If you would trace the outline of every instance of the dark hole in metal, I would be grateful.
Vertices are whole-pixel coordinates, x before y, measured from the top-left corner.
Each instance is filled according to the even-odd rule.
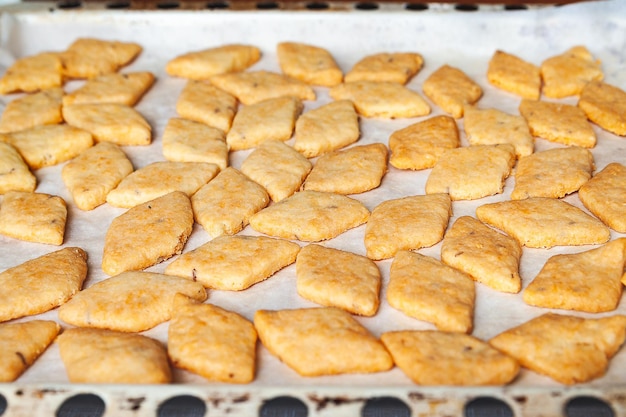
[[[215,10],[216,9],[228,9],[229,7],[228,3],[224,2],[216,1],[214,2],[210,2],[206,4],[206,8],[209,9]]]
[[[159,405],[157,412],[157,417],[202,417],[206,415],[207,408],[205,402],[195,396],[187,395],[180,395],[168,399]]]
[[[411,410],[404,402],[399,399],[392,397],[379,397],[368,399],[361,411],[361,417],[411,417]]]
[[[262,404],[259,413],[259,417],[306,417],[308,414],[308,410],[306,404],[297,398],[286,396],[279,396],[266,401]]]
[[[117,1],[113,2],[107,3],[106,8],[111,9],[122,9],[129,8],[130,6],[130,2],[126,1]]]
[[[0,395],[0,415],[3,415],[7,408],[8,404],[4,396]]]
[[[587,417],[591,416],[596,417],[614,417],[615,414],[612,408],[604,401],[594,397],[585,396],[581,396],[570,399],[565,406],[565,417]]]
[[[508,11],[525,10],[529,9],[528,8],[528,6],[524,4],[508,4],[504,6],[504,9]]]
[[[405,5],[405,9],[411,11],[421,11],[428,10],[430,6],[426,3],[409,3]]]
[[[71,0],[66,0],[58,3],[57,6],[60,9],[68,9],[79,8],[83,5],[81,1]]]
[[[87,417],[99,417],[103,415],[105,411],[105,403],[101,398],[93,394],[78,394],[65,400],[57,410],[55,414],[56,417],[72,417],[76,416]]]
[[[501,400],[489,397],[479,397],[470,401],[465,405],[464,412],[464,417],[513,417],[514,415],[512,410],[508,404]]]
[[[270,1],[266,2],[260,2],[256,4],[256,8],[262,10],[267,10],[278,9],[279,7],[278,3]]]
[[[455,5],[455,10],[460,11],[478,11],[479,7],[477,5],[473,4],[459,4]]]
[[[180,7],[180,3],[176,1],[166,1],[158,3],[157,3],[156,7],[159,9],[175,9]]]
[[[311,2],[313,3],[308,3],[306,4],[306,8],[309,10],[325,10],[329,9],[329,5],[327,3],[321,2]]]
[[[360,2],[362,3],[357,3],[355,6],[356,9],[361,10],[366,10],[364,11],[371,10],[376,10],[380,7],[379,6],[377,3],[369,2]]]

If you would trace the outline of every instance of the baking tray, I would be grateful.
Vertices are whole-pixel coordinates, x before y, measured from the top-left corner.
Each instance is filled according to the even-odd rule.
[[[424,55],[425,67],[407,86],[421,93],[421,82],[444,62],[462,69],[485,90],[479,107],[495,107],[516,115],[519,98],[491,87],[486,80],[487,62],[497,48],[536,63],[578,44],[586,45],[602,63],[606,82],[626,88],[626,4],[622,2],[598,2],[556,7],[536,7],[513,11],[492,4],[468,14],[442,4],[414,13],[397,4],[385,6],[374,12],[353,8],[326,11],[298,10],[225,10],[221,9],[131,10],[108,9],[104,3],[90,3],[79,9],[62,9],[55,3],[28,2],[4,6],[0,22],[0,63],[5,69],[15,58],[47,50],[64,50],[76,37],[86,36],[139,42],[145,50],[125,71],[152,70],[158,82],[136,107],[152,124],[154,140],[150,147],[128,147],[124,148],[136,168],[161,159],[160,139],[168,119],[175,116],[175,102],[186,81],[169,77],[163,72],[166,61],[182,53],[228,43],[251,43],[262,49],[263,59],[252,68],[279,71],[275,50],[278,41],[300,41],[326,47],[345,71],[364,55],[386,51],[415,51]],[[205,405],[206,415],[250,416],[265,412],[274,399],[288,396],[304,407],[308,415],[331,416],[365,415],[379,403],[391,407],[396,399],[412,415],[437,416],[470,415],[466,408],[489,397],[515,415],[563,416],[569,404],[585,398],[599,399],[617,416],[626,415],[626,348],[614,357],[605,377],[569,388],[526,370],[508,387],[417,387],[396,368],[386,373],[312,378],[301,378],[259,346],[257,380],[244,386],[209,383],[197,376],[176,369],[176,382],[167,386],[69,385],[55,344],[21,377],[13,384],[0,384],[0,412],[4,398],[5,415],[26,416],[59,414],[68,400],[94,399],[83,395],[92,393],[102,400],[105,416],[149,416],[163,410],[172,398],[193,396]],[[88,250],[90,271],[85,287],[107,277],[100,270],[102,238],[111,219],[124,211],[105,205],[91,212],[78,211],[60,180],[60,166],[38,169],[39,191],[61,195],[69,204],[69,225],[64,246],[79,246]],[[296,296],[293,265],[242,293],[210,292],[209,301],[250,318],[257,308],[311,307],[315,305]],[[500,294],[478,284],[474,335],[484,340],[548,310],[526,306],[519,295]],[[429,171],[405,172],[390,168],[380,189],[354,196],[371,209],[385,199],[424,193],[424,184]],[[376,336],[388,330],[433,328],[430,324],[407,317],[385,304],[385,288],[391,260],[377,262],[384,278],[380,312],[373,318],[357,318]],[[59,248],[0,238],[0,271]],[[626,140],[595,127],[599,145],[592,150],[598,171],[612,161],[626,162]],[[390,133],[423,118],[389,120],[361,119],[363,135],[358,143],[387,142]],[[591,247],[557,247],[549,250],[525,249],[520,270],[525,285],[535,276],[547,258],[556,254],[583,251]],[[477,206],[508,198],[514,181],[509,177],[503,194],[472,201],[454,202],[451,222],[463,215],[473,215]],[[363,254],[363,225],[324,244]],[[197,225],[184,251],[205,243],[209,236]],[[305,102],[305,111],[330,100],[326,89],[317,88],[318,102]],[[166,323],[144,333],[166,343]],[[626,300],[613,313],[573,315],[596,317],[626,312]],[[230,162],[238,168],[248,152],[236,152]],[[419,251],[438,258],[441,244]],[[536,151],[557,146],[538,139]],[[35,317],[57,320],[56,310]],[[575,194],[564,199],[582,208]],[[161,273],[167,262],[148,269]],[[431,116],[444,113],[434,104]],[[68,91],[80,85],[76,80],[67,85]],[[461,143],[466,144],[460,119]],[[15,97],[1,97],[3,105]],[[575,105],[575,97],[561,101]],[[256,234],[249,227],[242,234]],[[612,238],[625,236],[612,231]]]

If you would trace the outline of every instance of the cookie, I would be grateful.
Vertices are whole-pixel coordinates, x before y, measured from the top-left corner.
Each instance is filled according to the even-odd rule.
[[[109,275],[115,275],[125,271],[134,270],[140,270],[161,262],[176,254],[181,253],[186,242],[192,231],[193,225],[193,213],[189,198],[183,192],[175,191],[136,206],[113,219],[106,233],[103,251],[102,270]]]
[[[277,56],[280,67],[285,75],[312,85],[331,87],[340,84],[343,78],[343,74],[330,53],[326,49],[316,46],[302,43],[292,42],[280,42],[277,46]]]
[[[176,105],[176,110],[179,116],[186,119],[208,125],[226,132],[230,129],[233,119],[237,111],[238,102],[234,96],[220,89],[205,81],[200,81],[190,80],[183,89],[178,98]]]
[[[207,79],[214,75],[235,72],[243,71],[257,62],[261,56],[261,51],[256,47],[251,45],[235,44],[230,44],[197,51],[190,52],[177,56],[168,62],[165,69],[169,75],[184,78],[195,80],[200,80]]]
[[[281,201],[262,210],[250,217],[249,221],[252,228],[258,232],[277,237],[311,242],[315,242],[333,238],[348,230],[358,226],[366,222],[370,214],[368,209],[357,200],[338,194],[313,191],[301,191]]]
[[[401,311],[411,317],[432,323],[440,330],[454,332],[471,333],[473,326],[473,320],[475,297],[475,285],[470,276],[435,259],[421,254],[403,250],[396,253],[391,265],[389,282],[386,294],[386,298],[390,306]]]
[[[446,150],[438,160],[427,179],[425,186],[426,194],[449,193],[451,200],[472,200],[503,193],[505,179],[509,177],[516,160],[515,149],[513,145],[507,144],[498,145],[480,145],[450,149]]]
[[[500,50],[496,50],[490,60],[487,72],[487,78],[490,83],[496,87],[508,92],[527,99],[536,100],[540,98],[542,85],[540,67],[524,60],[515,55]]]
[[[602,170],[594,175],[589,181],[582,185],[578,193],[578,197],[585,207],[611,228],[621,233],[626,233],[626,166],[615,162],[609,164]]]
[[[509,293],[518,293],[521,289],[521,280],[519,272],[522,249],[519,243],[513,238],[497,231],[487,226],[475,218],[468,216],[462,216],[455,221],[443,239],[441,250],[441,260],[446,264],[468,274],[472,279],[498,291]]]
[[[163,322],[170,320],[173,313],[173,302],[175,295],[179,293],[199,301],[204,301],[207,297],[206,291],[201,284],[184,278],[154,273],[135,271],[129,271],[98,282],[79,292],[68,302],[63,305],[58,311],[59,318],[65,322],[74,326],[95,328],[126,332],[139,332],[150,329]]]
[[[87,261],[87,253],[82,249],[75,247],[67,247],[27,261],[4,271],[0,275],[0,284],[3,290],[0,296],[0,321],[6,321],[26,316],[39,314],[53,309],[64,303],[80,290],[87,275],[88,268]]]
[[[303,105],[299,99],[292,97],[279,97],[266,100],[250,105],[242,107],[235,116],[231,128],[226,136],[226,140],[230,150],[235,151],[253,148],[268,140],[288,141],[291,137],[295,126],[296,119],[302,111]]]
[[[127,176],[112,190],[107,194],[107,202],[111,205],[117,207],[130,208],[165,195],[175,191],[181,191],[189,197],[217,175],[219,168],[216,164],[201,162],[186,162],[158,161],[136,170]]]
[[[166,269],[164,273],[183,277],[200,283],[206,287],[219,290],[238,291],[244,290],[257,283],[269,278],[278,271],[294,262],[300,248],[297,244],[289,241],[261,236],[220,236],[195,249],[176,258]]]
[[[442,115],[432,117],[395,131],[389,137],[389,147],[391,152],[389,163],[394,167],[400,169],[420,170],[430,168],[434,166],[446,149],[456,148],[460,145],[459,132],[455,121],[452,117]]]
[[[238,314],[210,304],[202,304],[194,302],[182,295],[177,294],[174,299],[174,312],[168,328],[168,338],[167,349],[169,358],[173,365],[200,375],[210,381],[245,384],[254,381],[256,366],[256,349],[257,335],[253,324]]]
[[[247,177],[235,168],[229,167],[222,171],[211,181],[202,187],[192,196],[191,201],[195,219],[207,232],[213,238],[226,234],[232,235],[237,233],[247,226],[251,216],[268,205],[270,201],[269,195],[262,186]]]
[[[442,239],[452,212],[452,204],[448,194],[432,194],[430,195],[418,195],[384,201],[374,209],[366,225],[364,242],[368,257],[376,261],[393,257],[399,250],[411,250],[433,246]]]
[[[626,136],[626,92],[618,87],[599,81],[594,81],[586,84],[581,93],[578,105],[585,113],[588,119],[602,128],[617,135]]]
[[[57,339],[61,358],[70,382],[74,383],[93,384],[165,384],[172,382],[172,375],[165,347],[159,342],[144,335],[123,333],[100,329],[80,328],[72,328],[64,331]]]
[[[347,312],[336,308],[317,308],[271,311],[267,310],[258,310],[254,317],[254,324],[263,345],[283,362],[302,376],[315,376],[351,373],[371,373],[389,370],[393,365],[393,361],[381,342],[374,337]]]
[[[29,168],[17,150],[11,144],[0,141],[0,195],[4,194],[11,191],[34,192],[37,186],[37,179],[31,172]]]
[[[128,106],[134,106],[149,89],[153,85],[155,78],[151,72],[143,71],[144,72],[114,73],[105,74],[88,80],[84,85],[68,94],[63,97],[63,105],[97,103],[113,103],[122,104]]]
[[[376,188],[380,185],[387,170],[387,157],[388,151],[385,145],[380,143],[374,143],[336,151],[323,155],[319,158],[302,186],[303,190],[330,192],[341,194],[353,194],[362,193]]]
[[[229,162],[228,147],[225,136],[222,130],[197,122],[180,118],[170,118],[165,128],[162,139],[162,147],[163,155],[168,161],[179,162],[200,162],[214,164],[218,166],[220,170],[226,169]]]
[[[59,124],[63,122],[62,113],[61,115],[63,88],[51,88],[15,99],[7,104],[0,118],[0,133],[9,133],[32,128],[40,125]]]
[[[269,140],[258,146],[241,164],[241,172],[257,183],[264,187],[273,201],[278,202],[290,196],[295,192],[299,190],[304,180],[313,168],[311,162],[305,157],[293,148],[281,141],[275,140]]]
[[[342,250],[330,248],[315,244],[311,244],[302,248],[298,254],[296,261],[296,280],[297,292],[301,297],[327,307],[336,307],[357,315],[372,316],[377,313],[380,302],[381,275],[377,265],[366,257]]]
[[[599,244],[607,242],[610,237],[610,231],[603,223],[576,207],[564,201],[550,198],[535,197],[522,200],[506,201],[487,204],[480,206],[476,209],[476,216],[482,221],[505,232],[516,239],[521,245],[532,248],[548,248],[560,245],[576,245]]]
[[[63,166],[61,173],[63,182],[70,192],[76,205],[82,210],[91,210],[105,203],[108,193],[112,190],[127,176],[133,171],[133,165],[120,147],[110,142],[101,142],[83,152],[75,158]]]
[[[593,81],[601,81],[604,77],[599,60],[595,60],[587,48],[583,46],[575,46],[563,53],[549,58],[542,62],[540,67],[541,75],[543,82],[542,92],[546,97],[555,98],[561,98],[574,95],[579,95],[587,83]]]
[[[609,362],[624,342],[626,327],[626,316],[620,315],[595,319],[588,319],[551,313],[547,313],[501,333],[490,340],[489,344],[502,352],[515,358],[522,366],[540,374],[546,375],[560,383],[568,385],[590,381],[603,375],[608,367]]]
[[[357,62],[345,76],[345,82],[369,81],[382,82],[395,82],[404,85],[414,76],[419,72],[423,65],[423,58],[420,54],[412,52],[397,52],[393,53],[378,53],[366,56]]]
[[[422,86],[425,95],[437,105],[453,117],[457,119],[463,117],[464,106],[468,104],[475,104],[481,97],[483,93],[481,87],[470,78],[460,69],[447,65],[443,65],[430,75],[424,82]]]
[[[329,92],[330,96],[335,100],[348,100],[352,101],[357,112],[364,117],[389,119],[400,118],[410,118],[428,115],[431,111],[429,104],[416,92],[399,83],[391,82],[356,81],[357,82],[344,83],[331,88]]]
[[[398,367],[416,384],[428,386],[464,386],[501,385],[508,384],[518,375],[520,367],[516,360],[493,348],[487,343],[472,336],[456,332],[426,331],[395,331],[383,333],[380,339],[389,351]]]
[[[544,265],[538,274],[523,292],[523,299],[527,304],[539,307],[548,308],[573,310],[594,313],[612,311],[616,309],[620,301],[623,288],[621,281],[626,263],[626,238],[620,238],[612,241],[598,248],[574,254],[561,254],[550,257]]]
[[[129,42],[106,40],[91,38],[79,38],[70,45],[67,50],[60,54],[63,65],[63,73],[65,77],[72,78],[94,78],[98,76],[114,72],[132,62],[142,51],[142,47],[138,43]]]
[[[591,178],[595,166],[592,153],[584,148],[574,146],[570,147],[550,149],[526,156],[520,159],[515,170],[515,185],[510,198],[516,200],[532,197],[541,197],[560,198],[576,191]]]
[[[16,191],[11,191],[5,194],[0,209],[0,234],[23,241],[56,245],[62,245],[64,240],[67,212],[66,202],[60,197],[48,194]]]
[[[0,80],[0,94],[7,94],[19,92],[24,92],[29,93],[63,86],[63,69],[62,62],[58,54],[54,53],[43,52],[35,55],[23,57],[18,59],[9,67]]]
[[[297,120],[295,126],[295,135],[294,148],[309,159],[331,151],[342,148],[357,141],[360,135],[359,117],[351,101],[347,100],[337,100],[308,111],[301,115]]]

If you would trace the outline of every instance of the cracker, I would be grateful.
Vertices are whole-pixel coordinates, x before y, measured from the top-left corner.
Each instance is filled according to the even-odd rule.
[[[230,44],[197,51],[192,51],[176,57],[169,61],[166,66],[166,71],[169,75],[184,78],[196,80],[207,79],[214,75],[242,71],[248,68],[257,62],[261,56],[261,51],[255,46],[239,44]]]
[[[471,200],[478,199],[488,196],[502,193],[504,188],[504,181],[509,176],[516,161],[515,150],[514,146],[509,144],[499,144],[497,145],[480,145],[450,149],[446,150],[433,168],[426,182],[425,187],[426,194],[449,193],[451,200]]]
[[[573,310],[594,313],[612,311],[616,309],[621,298],[623,286],[621,280],[626,264],[626,238],[620,238],[612,241],[598,248],[574,254],[563,254],[550,257],[537,275],[524,291],[523,299],[527,304],[539,307]]]
[[[88,131],[62,124],[60,125],[49,125],[37,126],[30,129],[20,131],[7,134],[0,137],[0,141],[4,141],[13,145],[19,152],[24,160],[32,170],[55,165],[70,160],[93,145],[93,137]]]
[[[122,333],[99,329],[79,328],[72,328],[64,331],[57,339],[62,360],[70,382],[88,384],[165,384],[173,381],[166,351],[160,342],[143,335]]]
[[[63,86],[63,72],[62,62],[58,54],[45,52],[17,59],[6,71],[0,80],[0,94],[6,94],[18,92],[33,92]]]
[[[63,245],[67,215],[67,207],[65,201],[60,197],[42,193],[35,193],[16,191],[12,191],[5,194],[0,209],[0,234],[16,239],[31,242],[55,245]]]
[[[475,386],[484,385],[502,385],[511,382],[518,375],[520,367],[516,360],[500,352],[481,340],[469,335],[459,333],[432,331],[395,331],[383,333],[380,339],[391,354],[397,366],[414,382],[421,385]]]
[[[175,191],[136,206],[113,219],[106,233],[103,252],[102,265],[102,270],[109,275],[115,275],[125,271],[143,269],[163,261],[181,252],[193,228],[193,214],[189,197],[180,191]]]
[[[391,265],[389,282],[386,295],[389,305],[401,311],[411,317],[433,323],[439,330],[454,332],[471,333],[473,326],[473,317],[475,298],[475,285],[470,276],[435,259],[405,250],[397,252]]]
[[[76,205],[82,210],[91,210],[106,202],[107,195],[112,190],[128,175],[134,170],[132,164],[125,154],[117,145],[107,142],[101,142],[83,152],[64,166],[61,172],[63,182],[70,192]]]
[[[380,260],[393,257],[399,250],[410,250],[433,246],[442,239],[452,212],[452,204],[448,194],[433,194],[429,195],[418,195],[384,201],[373,210],[366,227],[364,242],[369,259]]]
[[[220,89],[205,81],[200,81],[190,80],[183,89],[176,103],[176,111],[183,118],[202,123],[221,130],[227,132],[230,128],[238,106],[237,99],[232,95]]]
[[[270,200],[269,196],[263,187],[250,179],[234,168],[230,167],[222,171],[210,182],[198,190],[191,199],[195,220],[204,228],[211,237],[217,237],[224,234],[232,235],[237,233],[247,226],[250,216],[267,206]]]
[[[561,200],[549,198],[535,197],[522,200],[506,201],[482,205],[476,209],[476,215],[482,221],[505,232],[516,239],[524,246],[532,248],[547,248],[559,245],[574,245],[601,244],[607,242],[610,237],[610,230],[601,222],[580,209]]]
[[[401,169],[419,170],[432,168],[446,149],[456,148],[460,145],[459,132],[455,121],[452,117],[440,115],[424,120],[395,131],[389,136],[389,147],[391,152],[389,163],[396,168]]]
[[[178,118],[170,118],[165,128],[162,139],[162,148],[165,159],[176,162],[201,162],[215,164],[222,170],[228,166],[229,159],[228,150],[224,133],[219,129],[204,124],[189,120]]]
[[[582,185],[579,191],[578,196],[583,205],[596,216],[611,228],[621,233],[626,233],[626,166],[615,162],[608,165],[601,171],[596,174],[586,183]]]
[[[258,146],[243,162],[241,166],[241,172],[265,188],[273,201],[278,202],[290,196],[299,189],[312,168],[311,162],[290,146],[280,141],[274,140],[269,140]]]
[[[238,314],[209,304],[200,304],[192,302],[186,297],[178,294],[174,300],[174,313],[168,329],[168,356],[174,366],[196,373],[211,381],[231,383],[248,383],[254,380],[255,375],[257,334],[253,324]]]
[[[354,314],[365,316],[372,316],[376,314],[380,303],[381,275],[377,265],[366,257],[342,250],[324,247],[320,245],[311,244],[302,248],[298,254],[296,261],[297,292],[301,297],[324,306],[340,308]]]
[[[422,87],[425,95],[437,105],[454,118],[459,118],[463,117],[464,106],[468,104],[474,104],[480,99],[483,93],[481,87],[459,69],[448,65],[443,65],[429,76],[424,82]]]
[[[150,329],[157,325],[170,319],[173,313],[173,302],[175,295],[179,293],[199,301],[204,301],[207,297],[206,291],[201,284],[184,278],[154,273],[137,271],[128,271],[96,283],[78,293],[58,310],[59,318],[65,322],[74,326],[106,329],[125,332],[139,332]]]
[[[309,84],[321,86],[330,87],[340,84],[343,78],[343,74],[332,56],[326,49],[311,45],[294,42],[282,42],[277,45],[277,53],[278,61],[282,71],[287,75],[293,78]]]
[[[208,288],[232,291],[241,291],[272,276],[276,272],[294,262],[300,249],[298,244],[284,240],[260,236],[219,236],[194,250],[178,257],[164,270],[167,274],[179,276],[198,282]]]
[[[67,247],[57,251],[32,259],[4,271],[0,275],[0,286],[4,289],[0,294],[0,322],[27,316],[39,314],[53,309],[64,303],[80,290],[87,274],[87,253],[82,249],[75,247]]]
[[[68,124],[86,130],[93,135],[94,140],[111,142],[121,146],[130,145],[150,145],[152,138],[152,130],[150,125],[137,110],[131,107],[121,104],[109,103],[95,104],[79,104],[63,106],[63,117]]]
[[[0,195],[4,194],[10,191],[15,191],[32,192],[36,189],[37,183],[37,179],[31,172],[28,166],[15,148],[8,143],[0,142]]]
[[[511,194],[511,199],[516,200],[531,197],[543,197],[560,198],[576,191],[591,178],[594,167],[594,159],[592,154],[589,150],[575,146],[573,147],[551,149],[520,158],[515,171],[515,186]]]
[[[180,191],[190,196],[217,175],[219,168],[216,164],[201,162],[187,162],[157,161],[137,170],[127,176],[112,190],[107,194],[107,202],[111,205],[117,207],[130,208],[165,195],[174,191]]]
[[[497,349],[515,358],[522,366],[540,374],[545,375],[563,384],[573,384],[587,382],[603,375],[609,365],[609,361],[619,349],[624,341],[626,328],[626,316],[620,315],[595,319],[588,319],[551,313],[545,314],[504,332],[491,339],[489,343]]]
[[[29,322],[17,323],[6,323],[0,325],[0,382],[11,382],[16,380],[26,369],[30,367],[55,339],[60,330],[60,326],[54,321],[34,320]]]
[[[89,80],[81,87],[68,94],[63,97],[63,105],[95,103],[115,103],[130,106],[134,106],[149,89],[153,85],[155,78],[151,72],[143,71],[144,72],[116,73],[105,74]]]
[[[527,99],[538,100],[541,94],[541,75],[539,67],[522,59],[517,56],[497,49],[489,62],[487,73],[487,78],[490,83],[496,87]]]
[[[626,92],[618,87],[598,81],[587,83],[581,93],[578,105],[585,113],[587,118],[604,129],[617,135],[626,136]]]
[[[301,115],[297,120],[295,126],[295,135],[294,148],[309,159],[351,144],[357,141],[360,135],[359,118],[351,101],[347,100],[337,100],[308,111]]]
[[[35,93],[23,96],[8,103],[5,108],[0,119],[0,133],[8,133],[28,129],[39,125],[58,124],[63,122],[61,111],[62,104],[63,88],[51,88]]]
[[[546,97],[555,98],[561,98],[574,95],[579,95],[587,83],[593,81],[601,81],[604,77],[599,60],[595,60],[585,46],[576,46],[571,48],[562,54],[549,58],[542,62],[540,69],[543,82],[542,92]]]
[[[226,137],[230,150],[235,151],[253,148],[268,140],[288,141],[291,137],[295,126],[296,119],[302,111],[303,105],[299,99],[290,97],[273,98],[250,105],[242,107],[235,116],[231,128]]]
[[[519,272],[522,249],[520,245],[514,238],[498,232],[472,217],[464,215],[456,220],[446,234],[443,240],[441,250],[441,260],[448,265],[466,273],[474,280],[498,291],[509,293],[518,293],[521,289],[521,280]]]
[[[302,376],[315,376],[351,373],[369,373],[385,371],[393,367],[393,361],[381,342],[374,337],[347,312],[335,307],[315,308],[273,311],[267,310],[258,310],[254,317],[254,323],[261,341],[270,352]]]
[[[516,158],[520,158],[532,154],[534,149],[534,139],[530,132],[528,125],[525,119],[521,116],[512,115],[493,108],[487,109],[479,109],[473,106],[469,105],[464,108],[464,128],[469,145],[491,145],[508,143],[515,147]]]
[[[369,81],[382,82],[395,82],[401,84],[405,84],[414,76],[419,72],[423,65],[423,58],[420,54],[411,52],[397,52],[395,53],[379,53],[367,56],[358,61],[345,76],[345,82]]]
[[[370,212],[360,201],[338,194],[313,191],[301,191],[282,201],[266,208],[250,217],[250,226],[257,231],[272,236],[311,242],[321,241],[333,238],[348,230],[367,222]]]
[[[526,100],[522,100],[519,107],[520,114],[526,119],[532,135],[550,141],[567,145],[574,145],[589,148],[593,148],[596,143],[596,135],[584,112],[579,108],[575,106],[562,103]]]
[[[115,72],[135,59],[141,53],[142,48],[139,44],[128,42],[113,41],[90,38],[79,38],[72,43],[61,55],[64,75],[69,78],[94,78],[101,75]]]
[[[348,100],[352,101],[357,112],[364,117],[389,119],[400,118],[410,118],[428,115],[431,111],[431,109],[427,102],[416,92],[400,84],[392,82],[358,81],[356,82],[344,83],[330,89],[329,94],[335,100]]]
[[[304,190],[331,192],[339,194],[353,194],[362,193],[378,187],[387,170],[387,147],[379,142],[367,145],[357,146],[344,150],[335,151],[324,155],[319,158],[303,185]]]
[[[242,72],[229,74],[217,75],[210,78],[210,82],[217,87],[235,96],[239,101],[245,105],[251,105],[268,99],[286,96],[291,96],[303,100],[316,100],[316,93],[309,85],[301,81],[290,78],[284,75],[266,71],[254,71],[252,72]]]

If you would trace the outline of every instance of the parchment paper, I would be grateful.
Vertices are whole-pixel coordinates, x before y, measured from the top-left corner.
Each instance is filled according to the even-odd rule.
[[[279,41],[299,41],[327,48],[345,72],[364,55],[392,51],[414,51],[423,54],[425,66],[407,86],[422,94],[421,83],[443,63],[458,67],[481,85],[485,94],[478,104],[480,108],[496,108],[517,115],[520,98],[492,87],[485,79],[488,61],[497,48],[537,64],[576,45],[585,45],[602,64],[606,82],[626,89],[626,4],[618,1],[589,3],[560,7],[535,8],[524,11],[376,11],[323,12],[297,11],[117,11],[101,10],[49,11],[36,3],[7,7],[1,21],[0,60],[2,73],[15,58],[47,50],[62,51],[79,36],[139,42],[145,49],[137,60],[121,71],[149,70],[157,76],[157,82],[136,107],[153,126],[153,144],[147,147],[124,147],[136,169],[162,159],[161,136],[169,118],[176,117],[175,103],[186,81],[167,76],[164,71],[165,63],[179,54],[229,43],[247,43],[260,47],[264,56],[251,70],[264,69],[279,72],[275,49]],[[68,224],[63,247],[80,246],[88,252],[90,269],[85,288],[107,277],[100,269],[104,236],[111,220],[125,211],[105,205],[86,213],[76,208],[60,177],[62,165],[36,170],[39,192],[60,195],[68,204]],[[295,268],[292,264],[267,280],[241,292],[210,291],[208,301],[241,314],[251,320],[256,310],[316,306],[296,295]],[[252,384],[261,387],[267,385],[407,386],[412,382],[397,368],[385,373],[312,378],[302,378],[259,345],[257,378]],[[503,294],[476,283],[475,336],[484,340],[549,310],[526,306],[520,295]],[[354,196],[371,210],[385,200],[424,193],[424,184],[431,170],[412,172],[398,170],[390,166],[380,188]],[[386,331],[404,329],[435,329],[431,324],[407,317],[387,304],[385,297],[391,260],[377,262],[383,276],[380,311],[373,318],[356,318],[376,336]],[[0,271],[59,249],[53,246],[23,242],[0,236]],[[17,381],[21,383],[62,382],[68,381],[55,344]],[[597,172],[613,161],[626,163],[626,138],[618,137],[594,126],[599,142],[593,150]],[[520,269],[524,287],[533,279],[548,258],[559,253],[575,253],[593,248],[582,246],[545,249],[524,249]],[[389,120],[361,118],[362,137],[356,145],[377,142],[387,143],[391,132],[425,118]],[[475,215],[476,206],[508,199],[515,181],[510,176],[503,194],[472,201],[455,201],[450,225],[461,215]],[[597,386],[621,385],[626,382],[626,347],[617,354],[605,376],[590,383]],[[322,244],[364,255],[364,225]],[[514,385],[559,386],[554,381],[524,369]],[[191,250],[210,240],[208,234],[197,224],[184,252]],[[207,383],[200,377],[177,369],[174,383]],[[168,323],[164,323],[144,334],[166,343]],[[327,89],[317,87],[318,101],[304,103],[307,111],[329,101]],[[238,169],[250,150],[231,153],[231,165]],[[587,317],[600,317],[617,313],[626,314],[626,300],[615,312],[597,315],[557,311]],[[418,252],[439,258],[441,243]],[[560,146],[537,138],[536,151]],[[20,321],[37,318],[58,320],[56,310]],[[564,200],[582,208],[577,195],[572,194]],[[458,122],[463,146],[467,146],[461,118]],[[66,85],[67,92],[77,88],[83,82],[74,81]],[[162,273],[168,261],[148,269]],[[18,95],[0,97],[3,106]],[[431,116],[444,113],[435,104]],[[576,97],[559,101],[575,105]],[[249,226],[241,233],[257,235]],[[625,236],[612,231],[612,239]]]

